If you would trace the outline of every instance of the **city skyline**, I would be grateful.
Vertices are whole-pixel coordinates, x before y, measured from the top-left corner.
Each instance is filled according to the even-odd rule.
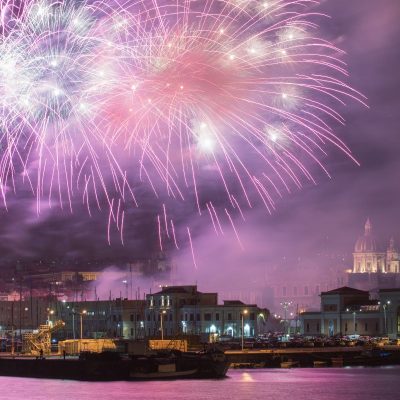
[[[185,399],[278,400],[365,400],[398,398],[400,389],[400,11],[400,0],[0,0],[0,388],[0,400],[82,400]]]

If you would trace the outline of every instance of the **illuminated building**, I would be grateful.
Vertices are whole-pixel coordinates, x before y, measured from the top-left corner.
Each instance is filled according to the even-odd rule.
[[[366,220],[364,234],[357,239],[354,250],[353,257],[353,273],[399,273],[400,271],[399,266],[400,260],[398,251],[395,246],[394,239],[391,238],[386,252],[378,252],[376,240],[373,234],[372,225],[369,219]]]
[[[368,218],[364,228],[364,234],[358,238],[354,246],[353,261],[353,267],[348,276],[349,287],[350,286],[365,290],[376,291],[380,289],[387,288],[400,287],[400,255],[393,238],[390,239],[386,252],[380,250],[373,232],[373,226]]]
[[[226,335],[234,337],[241,337],[242,333],[241,325],[242,314],[245,315],[244,326],[244,337],[253,337],[260,333],[268,316],[268,310],[260,309],[256,304],[246,304],[237,300],[224,301],[222,305],[218,303],[218,293],[202,293],[197,290],[197,286],[181,286],[163,287],[160,292],[147,295],[145,328],[147,336],[159,337],[162,317],[165,336],[174,336],[184,334],[190,335],[211,334]]]
[[[370,292],[348,287],[342,287],[333,290],[321,293],[321,298],[320,311],[314,312],[304,312],[300,314],[301,330],[302,334],[311,336],[320,335],[333,336],[338,335],[387,336],[391,338],[396,338],[400,336],[400,289],[381,289],[377,299],[373,299]]]

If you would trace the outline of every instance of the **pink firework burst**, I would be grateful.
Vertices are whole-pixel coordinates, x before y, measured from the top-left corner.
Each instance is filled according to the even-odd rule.
[[[141,1],[132,6],[133,12],[111,53],[104,61],[105,65],[112,63],[109,76],[116,82],[105,95],[101,107],[101,119],[110,134],[110,140],[140,155],[140,168],[151,168],[166,185],[169,194],[182,198],[181,183],[194,188],[200,212],[201,207],[197,190],[196,177],[205,164],[215,169],[233,206],[227,175],[233,174],[249,204],[248,187],[256,191],[270,210],[274,206],[273,193],[281,195],[281,188],[288,191],[291,182],[300,187],[303,178],[314,180],[306,159],[312,160],[325,170],[321,161],[327,144],[332,144],[352,158],[350,151],[334,133],[330,125],[344,122],[335,105],[343,106],[349,99],[363,102],[363,96],[344,83],[346,76],[345,66],[340,56],[344,53],[330,43],[317,37],[317,27],[313,20],[322,17],[309,9],[318,2],[309,0],[264,2],[252,1],[156,2]],[[258,158],[257,168],[248,162],[248,158]]]
[[[50,199],[57,186],[61,205],[65,194],[72,205],[71,198],[78,193],[89,208],[92,202],[100,206],[99,195],[106,195],[110,219],[123,232],[125,204],[136,199],[133,189],[137,180],[147,181],[157,196],[162,192],[171,198],[180,201],[193,196],[199,213],[206,209],[217,234],[222,233],[223,217],[240,241],[234,222],[234,211],[244,219],[244,209],[260,200],[270,213],[275,205],[275,199],[293,187],[301,187],[304,181],[314,181],[312,165],[316,164],[325,172],[324,162],[329,147],[335,147],[354,160],[349,148],[334,134],[333,127],[345,122],[339,111],[349,100],[364,103],[365,97],[346,84],[347,74],[342,51],[319,36],[317,22],[325,17],[317,12],[318,1],[310,0],[187,0],[183,1],[149,0],[74,3],[65,1],[53,2],[33,0],[20,7],[19,2],[2,2],[3,29],[0,44],[0,87],[3,116],[2,142],[6,150],[2,154],[0,176],[2,187],[15,179],[17,165],[31,185],[39,203],[47,190]],[[163,203],[163,218],[159,215],[157,219],[161,248],[163,236],[178,246],[176,230]],[[223,189],[226,197],[220,217],[205,187],[212,183]]]

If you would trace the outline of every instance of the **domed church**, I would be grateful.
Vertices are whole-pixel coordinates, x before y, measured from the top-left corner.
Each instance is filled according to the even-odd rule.
[[[400,273],[400,259],[398,250],[395,245],[394,239],[391,238],[386,252],[382,252],[378,251],[376,240],[373,234],[372,225],[369,218],[368,218],[365,224],[364,234],[358,238],[355,244],[353,256],[353,274],[376,273]]]

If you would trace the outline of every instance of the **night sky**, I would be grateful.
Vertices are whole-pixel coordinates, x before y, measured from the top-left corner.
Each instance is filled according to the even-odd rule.
[[[245,249],[241,251],[231,232],[222,238],[214,235],[210,226],[198,218],[193,205],[189,204],[173,212],[178,230],[183,232],[189,220],[193,229],[193,241],[199,270],[205,273],[218,270],[235,272],[249,268],[264,270],[279,263],[283,256],[309,258],[322,251],[338,254],[350,254],[356,237],[361,233],[367,216],[371,218],[381,246],[385,246],[391,234],[400,242],[400,188],[399,184],[400,172],[400,96],[400,6],[398,0],[367,1],[363,0],[326,0],[317,10],[333,17],[322,21],[321,36],[331,40],[349,54],[345,57],[350,75],[350,84],[368,97],[369,110],[354,103],[344,110],[346,127],[335,126],[335,131],[350,147],[361,166],[358,166],[338,151],[332,151],[324,162],[333,179],[316,173],[318,185],[305,185],[302,190],[295,190],[278,202],[275,212],[269,216],[261,206],[246,212],[246,222],[235,221]],[[67,210],[61,211],[56,207],[44,209],[38,218],[36,214],[36,202],[27,190],[9,198],[8,211],[1,209],[0,239],[0,261],[3,268],[9,268],[16,260],[61,259],[81,260],[104,259],[111,265],[115,262],[148,256],[159,249],[154,219],[159,209],[159,202],[144,188],[141,208],[130,210],[126,225],[124,247],[120,242],[118,233],[113,232],[111,246],[107,244],[106,220],[107,212],[94,212],[90,219],[85,208],[77,202],[72,216]],[[186,247],[169,253],[189,278],[194,271],[190,250]]]

